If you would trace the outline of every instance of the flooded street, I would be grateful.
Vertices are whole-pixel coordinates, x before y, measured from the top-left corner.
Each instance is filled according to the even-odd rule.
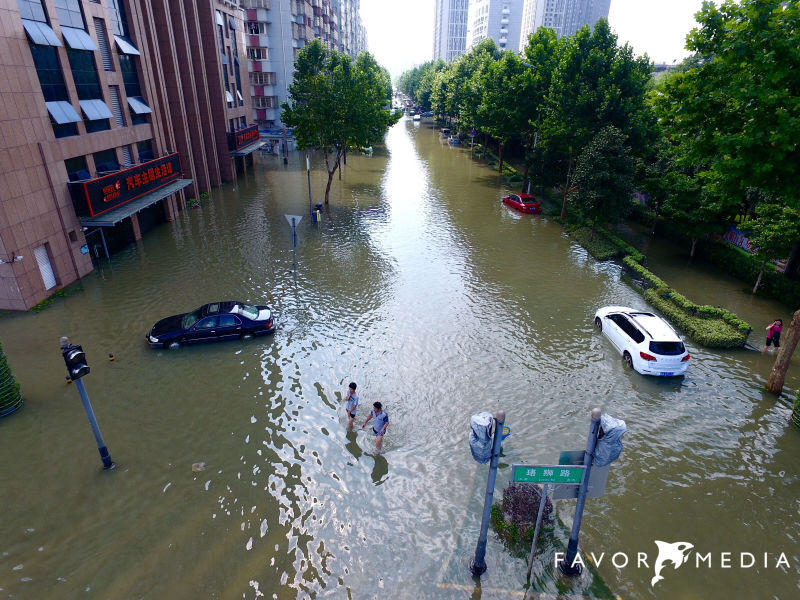
[[[341,182],[334,181],[329,212],[318,227],[309,224],[304,156],[292,155],[288,167],[268,155],[234,187],[226,186],[173,223],[160,226],[83,281],[84,289],[41,312],[0,318],[0,338],[27,402],[21,412],[0,421],[0,598],[402,598],[523,598],[525,561],[512,557],[490,531],[486,572],[478,589],[466,567],[478,536],[487,468],[472,461],[468,448],[469,416],[504,408],[512,434],[504,443],[496,499],[516,462],[555,463],[560,451],[584,448],[592,406],[627,420],[624,452],[612,468],[605,497],[587,500],[580,546],[585,552],[607,553],[598,571],[621,598],[718,599],[797,598],[800,593],[800,432],[789,424],[790,409],[762,390],[774,356],[747,351],[711,351],[688,344],[693,359],[686,378],[660,381],[631,373],[591,324],[596,308],[613,303],[645,308],[646,302],[621,280],[618,265],[597,262],[545,217],[517,215],[499,203],[502,189],[495,173],[470,159],[468,149],[450,149],[430,127],[402,119],[372,157],[350,156]],[[169,350],[150,350],[143,338],[156,319],[229,298],[275,307],[279,329],[273,337]],[[57,339],[63,334],[84,347],[92,370],[84,380],[117,471],[104,473],[74,386],[67,386]],[[371,434],[348,431],[341,398],[350,380],[360,385],[359,427],[377,399],[391,416],[382,454],[376,454]],[[690,561],[677,572],[668,564],[654,588],[655,540],[691,542],[699,554],[713,553],[711,568]],[[763,326],[787,310],[759,298],[729,306],[754,326],[753,345],[763,345]],[[686,274],[664,255],[665,279],[697,301],[725,302],[712,294],[701,298],[709,276]],[[286,213],[302,215],[295,278]],[[785,388],[794,393],[800,384],[800,363],[796,357]],[[321,200],[325,171],[314,169],[314,202]],[[609,560],[614,552],[628,553],[632,564],[617,570]],[[574,501],[557,501],[560,517],[569,523]],[[741,551],[757,556],[754,567],[738,568]],[[545,576],[538,590],[555,596],[560,588]],[[732,552],[734,569],[721,568],[719,553]],[[649,553],[648,568],[635,568],[636,552]],[[782,551],[790,566],[775,567]]]

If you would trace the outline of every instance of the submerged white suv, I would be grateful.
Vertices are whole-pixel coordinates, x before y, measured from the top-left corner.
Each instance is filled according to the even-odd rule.
[[[606,306],[596,312],[594,322],[596,326],[612,343],[622,355],[626,365],[642,374],[658,376],[679,376],[685,374],[688,368],[690,356],[681,339],[672,327],[660,317],[652,313],[627,307],[615,306]]]

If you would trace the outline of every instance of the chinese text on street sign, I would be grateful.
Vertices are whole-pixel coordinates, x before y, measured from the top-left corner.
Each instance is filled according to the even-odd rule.
[[[512,470],[512,481],[516,483],[535,483],[568,484],[576,485],[581,483],[585,467],[581,465],[513,465]]]

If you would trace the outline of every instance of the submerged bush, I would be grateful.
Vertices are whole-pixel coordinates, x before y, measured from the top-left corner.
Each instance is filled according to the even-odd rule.
[[[541,496],[541,490],[538,485],[527,483],[511,483],[504,489],[502,500],[492,506],[491,517],[491,524],[497,534],[506,544],[509,549],[515,552],[526,552],[529,548],[533,537]],[[552,521],[553,506],[551,500],[546,498],[543,516],[543,523]]]

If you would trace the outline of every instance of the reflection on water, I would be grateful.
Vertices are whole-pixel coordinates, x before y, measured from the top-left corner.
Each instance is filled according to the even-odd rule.
[[[350,156],[320,225],[300,222],[296,281],[286,214],[306,214],[304,157],[292,156],[288,166],[268,156],[235,189],[223,188],[197,209],[153,231],[84,281],[85,290],[40,313],[0,319],[0,336],[26,396],[25,410],[0,422],[0,597],[198,597],[509,598],[523,595],[525,566],[490,535],[487,573],[477,586],[466,567],[477,537],[487,469],[472,462],[467,446],[469,415],[503,408],[514,434],[505,441],[499,489],[516,461],[553,462],[561,451],[583,447],[590,409],[597,404],[628,422],[625,451],[612,470],[606,496],[588,501],[581,544],[590,551],[655,552],[654,539],[688,540],[700,551],[786,551],[793,569],[673,570],[652,590],[652,571],[602,565],[600,571],[622,597],[765,597],[797,597],[800,548],[796,533],[800,435],[788,425],[789,410],[761,391],[772,358],[751,351],[716,352],[692,347],[693,365],[683,380],[653,380],[625,371],[619,358],[591,324],[596,308],[608,304],[646,305],[620,278],[619,266],[596,262],[544,217],[514,215],[498,202],[503,190],[495,174],[469,159],[469,149],[451,149],[428,124],[398,123],[372,157]],[[270,338],[165,351],[146,348],[143,336],[156,319],[225,298],[273,305],[280,329]],[[93,370],[85,381],[118,471],[102,474],[93,440],[73,387],[66,386],[56,342],[63,333],[84,347]],[[371,435],[358,429],[373,401],[381,400],[392,418],[381,454]],[[357,380],[361,399],[355,430],[348,431],[340,390]],[[540,592],[563,593],[563,584],[544,576]],[[312,193],[321,199],[325,173],[316,165]],[[559,501],[560,516],[569,522],[572,502]],[[794,365],[786,388],[796,390],[800,377]],[[754,302],[754,309],[771,315],[775,307]]]

